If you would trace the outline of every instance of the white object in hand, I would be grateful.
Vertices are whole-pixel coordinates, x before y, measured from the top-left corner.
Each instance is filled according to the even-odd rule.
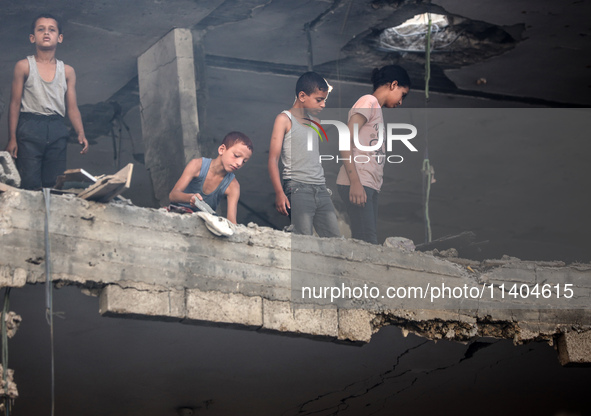
[[[230,221],[223,217],[216,216],[206,212],[200,211],[196,213],[199,217],[203,219],[207,228],[214,234],[220,236],[224,236],[228,237],[234,234],[234,229],[233,225]]]

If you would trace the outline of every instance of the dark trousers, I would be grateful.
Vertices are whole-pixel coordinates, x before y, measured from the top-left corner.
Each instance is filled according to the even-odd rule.
[[[350,186],[338,185],[339,194],[346,206],[350,221],[350,225],[353,238],[365,241],[374,244],[378,244],[377,235],[378,200],[378,191],[374,189],[364,186],[367,198],[365,206],[356,205],[351,203],[349,199]]]
[[[20,113],[17,129],[17,153],[16,166],[21,177],[21,188],[33,190],[43,187],[54,187],[58,176],[62,174],[66,169],[67,144],[69,132],[64,122],[64,118],[58,115],[52,116],[35,115],[30,113]]]

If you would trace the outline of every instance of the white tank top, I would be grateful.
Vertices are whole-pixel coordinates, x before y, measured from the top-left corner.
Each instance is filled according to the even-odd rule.
[[[42,115],[57,115],[66,116],[65,94],[67,90],[67,86],[63,61],[56,60],[56,72],[53,80],[49,82],[44,81],[39,74],[35,58],[34,56],[27,56],[29,67],[29,75],[24,85],[21,103],[21,112],[25,112]]]

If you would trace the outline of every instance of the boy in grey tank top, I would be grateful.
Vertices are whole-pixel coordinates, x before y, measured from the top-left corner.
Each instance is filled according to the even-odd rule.
[[[294,234],[313,235],[314,228],[320,237],[341,237],[333,202],[325,184],[324,172],[320,161],[317,136],[307,124],[324,108],[329,89],[327,82],[317,73],[307,72],[298,79],[296,86],[296,99],[291,109],[283,112],[276,117],[271,138],[268,165],[269,175],[276,194],[275,207],[283,215],[290,216]],[[284,166],[282,183],[280,178],[278,164],[280,157]],[[308,139],[310,133],[312,140],[312,150],[308,150]]]
[[[8,118],[9,141],[6,149],[16,161],[16,165],[21,177],[21,186],[26,189],[35,189],[54,186],[58,175],[62,174],[66,168],[66,151],[69,132],[64,123],[64,116],[68,116],[73,127],[77,134],[78,141],[83,147],[81,154],[87,153],[88,143],[85,137],[81,116],[77,104],[75,87],[76,77],[72,67],[55,58],[56,47],[63,39],[58,20],[49,14],[43,14],[34,19],[29,37],[36,48],[35,54],[17,62],[14,72]]]

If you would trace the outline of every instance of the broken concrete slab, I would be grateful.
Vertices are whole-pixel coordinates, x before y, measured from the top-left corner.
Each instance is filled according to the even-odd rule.
[[[560,363],[565,366],[584,365],[591,365],[589,358],[591,355],[591,331],[581,332],[572,331],[567,333],[561,334],[558,338],[557,344]]]
[[[370,342],[372,334],[375,333],[373,320],[376,316],[370,312],[365,310],[346,309],[338,311],[339,330],[338,337],[339,340],[354,340],[365,343]]]
[[[255,225],[238,227],[235,235],[223,239],[212,235],[198,217],[115,203],[103,204],[64,195],[51,195],[49,229],[53,280],[95,289],[104,288],[101,297],[101,312],[109,316],[128,316],[220,325],[230,325],[344,341],[369,342],[371,335],[385,325],[397,325],[404,330],[432,339],[448,339],[465,342],[481,335],[510,339],[517,344],[539,339],[553,343],[555,337],[569,332],[591,330],[591,312],[588,297],[591,284],[591,265],[520,261],[515,259],[492,266],[484,263],[467,267],[428,254],[372,245],[353,240],[297,236]],[[41,192],[13,190],[0,194],[0,230],[2,234],[0,256],[5,285],[44,282],[45,250],[43,239],[45,205]],[[425,296],[413,300],[412,307],[394,307],[387,299],[368,297],[336,302],[314,302],[302,298],[303,287],[295,284],[301,275],[308,276],[311,283],[392,286],[410,293],[412,286],[438,287],[446,285],[464,296],[473,287],[483,289],[477,299],[459,299],[443,308]],[[515,292],[545,288],[542,294],[555,296],[554,282],[559,282],[561,294],[566,285],[576,295],[561,304],[527,302],[528,298],[508,299],[514,286]]]
[[[289,301],[270,301],[260,297],[214,291],[202,291],[197,289],[179,290],[169,290],[159,286],[125,282],[120,284],[110,284],[104,287],[100,294],[100,313],[105,316],[159,318],[170,320],[177,320],[187,324],[196,323],[223,326],[237,326],[310,336],[336,338],[339,332],[346,334],[340,339],[353,339],[348,336],[355,336],[347,327],[341,332],[338,328],[337,309],[294,309]],[[346,324],[350,326],[353,320],[349,318]],[[366,339],[368,342],[370,333],[366,333]]]
[[[5,266],[1,265],[0,268],[0,287],[23,287],[27,282],[27,273],[25,269],[19,268],[13,268],[9,266]],[[2,230],[0,230],[0,235],[2,235]]]

